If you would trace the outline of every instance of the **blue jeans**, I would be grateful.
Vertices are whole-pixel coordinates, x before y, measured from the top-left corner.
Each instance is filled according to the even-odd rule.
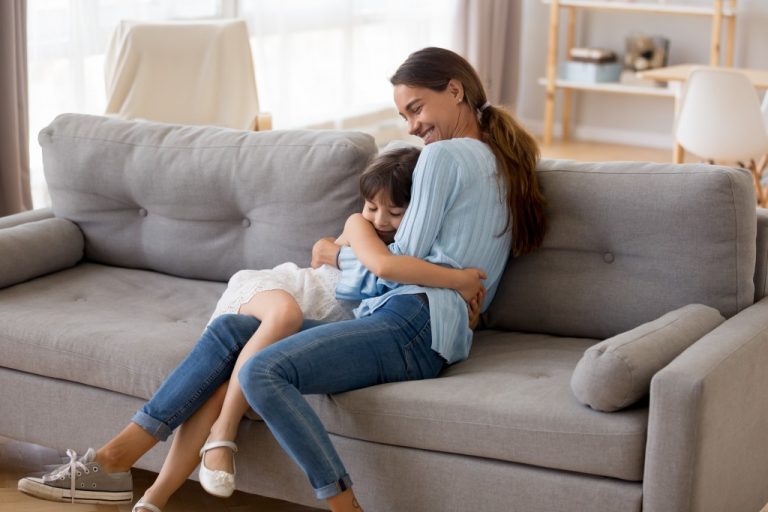
[[[328,499],[351,486],[351,480],[319,419],[301,394],[333,394],[382,383],[437,377],[446,361],[431,348],[431,331],[429,309],[424,295],[399,295],[392,298],[372,315],[347,321],[323,324],[306,322],[302,331],[264,349],[251,358],[240,371],[239,378],[246,398],[251,406],[264,420],[279,443],[307,475],[318,499]],[[163,439],[203,404],[230,375],[239,351],[258,326],[258,319],[241,315],[225,315],[214,321],[191,352],[135,417],[133,421],[158,438]]]

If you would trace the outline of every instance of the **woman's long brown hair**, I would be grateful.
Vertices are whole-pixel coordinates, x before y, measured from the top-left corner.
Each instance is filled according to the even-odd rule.
[[[499,177],[505,182],[507,194],[506,201],[508,208],[506,230],[512,230],[512,255],[517,256],[531,252],[540,246],[543,240],[546,227],[544,211],[545,201],[537,180],[536,168],[540,153],[535,139],[501,106],[488,106],[481,111],[487,100],[486,93],[477,73],[465,59],[452,51],[440,48],[428,47],[411,54],[390,79],[392,85],[402,85],[427,88],[440,92],[446,89],[451,78],[463,84],[464,98],[472,112],[478,115],[482,140],[489,145],[496,158]]]

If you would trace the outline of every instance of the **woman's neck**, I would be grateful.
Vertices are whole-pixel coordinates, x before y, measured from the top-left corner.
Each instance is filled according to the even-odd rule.
[[[471,138],[481,140],[481,133],[479,124],[476,118],[471,112],[468,106],[465,105],[466,108],[462,108],[457,119],[456,130],[455,128],[453,138]]]

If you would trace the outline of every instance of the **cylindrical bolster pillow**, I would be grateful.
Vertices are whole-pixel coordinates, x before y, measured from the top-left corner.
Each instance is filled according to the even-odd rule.
[[[23,224],[0,230],[0,288],[16,284],[46,274],[74,266],[82,259],[84,251],[84,238],[76,224],[64,219],[52,218]]]
[[[668,313],[659,318],[601,342],[587,349],[575,369],[571,381],[571,388],[578,400],[596,410],[608,412],[617,411],[637,401],[649,392],[652,377],[692,344],[723,322],[724,318],[716,309],[700,304],[692,304]]]

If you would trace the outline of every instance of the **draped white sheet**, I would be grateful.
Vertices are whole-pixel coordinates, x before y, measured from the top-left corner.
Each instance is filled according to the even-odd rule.
[[[127,119],[144,119],[183,124],[207,124],[240,129],[251,129],[258,111],[258,104],[253,63],[246,24],[243,20],[199,21],[152,23],[122,21],[116,29],[105,58],[105,73],[107,97],[106,113]]]

